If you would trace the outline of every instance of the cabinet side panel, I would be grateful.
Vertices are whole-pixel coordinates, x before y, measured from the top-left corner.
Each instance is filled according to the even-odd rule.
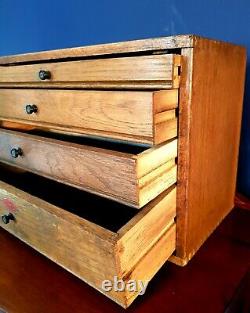
[[[191,111],[192,86],[193,68],[193,48],[185,48],[181,50],[182,59],[181,77],[179,95],[179,119],[178,132],[178,153],[177,194],[177,217],[176,221],[177,225],[177,230],[176,253],[177,259],[185,256],[187,228],[188,214],[187,208],[188,204],[187,200],[188,198],[189,170],[188,172],[189,164],[189,150]],[[175,259],[171,258],[170,260],[176,263]]]
[[[241,122],[246,60],[246,52],[244,48],[216,41],[196,38],[193,53],[193,64],[191,101],[190,114],[185,116],[190,122],[186,142],[190,144],[187,152],[188,160],[185,164],[187,176],[179,176],[179,188],[182,189],[183,178],[189,180],[185,184],[186,199],[183,207],[179,206],[179,222],[177,219],[177,228],[179,232],[177,236],[177,257],[188,261],[194,254],[211,233],[234,206],[234,200]],[[183,124],[180,128],[187,126]]]

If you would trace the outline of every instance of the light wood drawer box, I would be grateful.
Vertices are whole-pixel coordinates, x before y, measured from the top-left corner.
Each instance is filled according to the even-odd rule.
[[[6,225],[1,223],[4,228],[37,250],[102,292],[106,293],[102,288],[102,281],[108,279],[113,281],[115,275],[126,282],[132,279],[145,281],[150,279],[175,250],[175,244],[176,230],[174,220],[176,213],[176,189],[172,188],[164,193],[139,212],[109,200],[101,199],[93,195],[85,193],[71,187],[50,181],[33,174],[8,172],[0,167],[2,180],[0,184],[0,214],[4,216],[10,212],[15,216],[15,220]],[[125,308],[138,296],[136,292],[127,291],[121,292],[110,291],[105,294]]]
[[[102,88],[153,89],[168,89],[177,88],[179,84],[179,77],[178,68],[180,65],[180,56],[173,54],[163,54],[161,55],[154,55],[138,56],[85,60],[62,62],[9,66],[1,68],[0,83],[0,87],[13,87],[11,86],[24,87],[55,88]]]
[[[114,144],[96,140],[80,139],[76,138],[77,142],[81,141],[82,144],[54,139],[50,138],[12,131],[0,129],[0,161],[12,165],[25,169],[44,176],[115,200],[137,208],[140,208],[176,182],[177,176],[177,167],[175,163],[175,159],[177,155],[177,141],[176,139],[148,149],[142,147]],[[84,145],[85,142],[93,144],[91,145]],[[57,139],[59,135],[54,135]]]
[[[17,89],[0,89],[0,119],[3,121],[9,121],[28,125],[32,125],[36,128],[49,129],[54,129],[66,132],[93,135],[148,144],[152,145],[160,143],[177,136],[177,121],[175,109],[178,107],[178,89],[152,92],[153,91],[97,91],[75,90]]]

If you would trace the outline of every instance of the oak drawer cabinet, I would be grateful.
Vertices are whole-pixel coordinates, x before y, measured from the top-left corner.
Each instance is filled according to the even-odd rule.
[[[1,226],[102,292],[100,284],[103,279],[113,279],[114,274],[125,281],[130,279],[143,280],[151,279],[165,261],[169,260],[183,266],[189,261],[202,244],[234,206],[234,200],[246,62],[246,52],[244,47],[191,35],[185,35],[25,54],[0,58],[0,147],[1,173],[0,210],[5,222]],[[106,295],[125,307],[130,305],[138,293],[110,291]]]

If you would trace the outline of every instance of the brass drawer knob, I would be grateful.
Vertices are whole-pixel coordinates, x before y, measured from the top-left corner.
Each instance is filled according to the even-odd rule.
[[[2,222],[5,224],[9,224],[10,221],[14,221],[15,219],[13,214],[11,213],[7,214],[6,214],[1,217],[2,218]]]
[[[23,155],[23,152],[21,148],[12,148],[10,152],[12,157],[14,158],[18,158],[18,157]]]
[[[30,105],[26,105],[25,109],[26,113],[30,115],[30,114],[37,113],[38,109],[39,108],[35,105],[28,104]]]
[[[39,76],[40,80],[47,80],[51,78],[51,74],[50,71],[42,70],[39,71]]]

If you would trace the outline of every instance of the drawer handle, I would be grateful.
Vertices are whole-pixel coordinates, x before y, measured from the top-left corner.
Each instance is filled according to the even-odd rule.
[[[23,154],[23,152],[21,148],[12,148],[10,152],[12,157],[14,158],[18,158],[18,156],[22,156]]]
[[[29,105],[31,104],[27,105],[26,105],[25,109],[26,113],[30,115],[30,114],[37,113],[38,109],[39,108],[35,105]]]
[[[2,216],[2,222],[5,224],[9,224],[10,221],[14,221],[15,219],[14,215],[11,213],[7,214]]]
[[[40,80],[47,80],[51,78],[51,74],[50,71],[42,70],[39,71],[39,76]]]

